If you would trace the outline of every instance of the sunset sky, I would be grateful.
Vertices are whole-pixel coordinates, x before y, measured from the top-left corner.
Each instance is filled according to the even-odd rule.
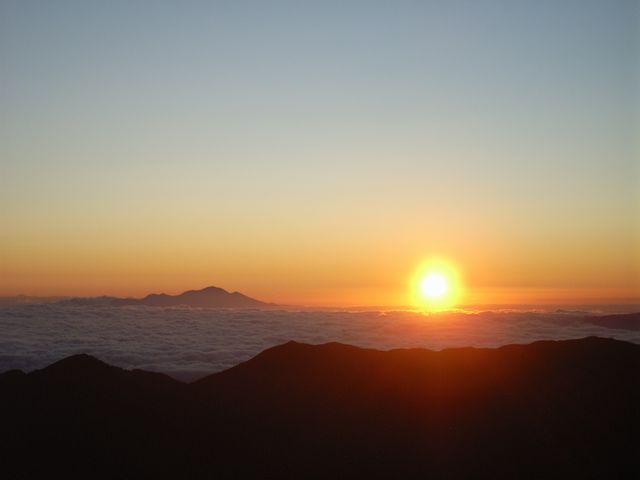
[[[0,9],[0,295],[140,295],[161,291],[172,293],[215,285],[268,301],[316,305],[405,305],[412,276],[424,258],[439,256],[455,264],[466,287],[463,303],[609,302],[640,301],[640,2],[619,0],[463,1],[395,1],[193,1],[185,2],[99,1],[2,1]]]

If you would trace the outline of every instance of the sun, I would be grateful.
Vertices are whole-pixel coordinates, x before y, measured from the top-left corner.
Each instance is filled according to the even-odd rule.
[[[422,295],[427,298],[436,299],[444,296],[449,288],[448,282],[445,276],[437,271],[426,275],[420,282],[420,288]]]
[[[463,288],[457,268],[450,261],[440,258],[428,260],[422,263],[412,276],[411,285],[411,300],[412,304],[422,310],[433,311],[440,311],[450,309],[456,306],[460,300]]]

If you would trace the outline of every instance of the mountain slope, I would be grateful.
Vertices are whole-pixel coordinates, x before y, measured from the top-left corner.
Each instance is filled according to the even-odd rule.
[[[194,307],[210,307],[233,308],[246,307],[244,308],[269,306],[269,304],[248,297],[238,292],[230,293],[221,288],[212,286],[199,290],[190,290],[178,295],[154,294],[149,295],[139,301],[140,304],[151,306],[167,306],[186,305]]]
[[[151,294],[141,299],[104,296],[83,298],[79,297],[63,300],[57,303],[68,306],[84,306],[99,305],[122,306],[130,305],[161,306],[165,307],[174,306],[206,307],[215,308],[262,308],[274,306],[274,304],[263,302],[249,297],[239,292],[230,292],[218,287],[211,286],[200,290],[190,290],[178,295],[158,294]]]
[[[247,362],[187,385],[160,374],[116,369],[88,356],[75,356],[27,375],[14,371],[0,375],[0,419],[4,433],[0,438],[0,463],[5,470],[30,478],[61,472],[67,477],[206,478],[428,478],[634,478],[626,473],[637,471],[640,391],[640,345],[599,338],[588,339],[515,345],[494,349],[463,348],[436,352],[420,349],[378,351],[334,343],[313,346],[292,342],[266,350]]]

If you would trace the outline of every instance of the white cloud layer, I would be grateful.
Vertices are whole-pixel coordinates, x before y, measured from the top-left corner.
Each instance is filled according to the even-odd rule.
[[[548,339],[560,340],[595,335],[640,343],[640,331],[614,330],[593,325],[586,321],[583,313],[514,312],[452,313],[428,315],[404,311],[283,310],[223,310],[194,308],[128,307],[93,306],[89,307],[68,307],[52,304],[0,307],[0,372],[12,369],[32,370],[43,367],[72,354],[87,353],[116,366],[163,372],[187,381],[228,368],[248,359],[267,348],[291,340],[315,344],[333,341],[381,349],[420,347],[439,350],[444,348],[467,346],[490,347]]]

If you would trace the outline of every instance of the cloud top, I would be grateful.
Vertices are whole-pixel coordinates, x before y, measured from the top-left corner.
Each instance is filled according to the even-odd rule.
[[[420,347],[439,350],[444,348],[468,346],[489,347],[551,339],[560,340],[594,335],[640,343],[640,331],[607,329],[587,322],[582,312],[515,312],[447,313],[428,315],[406,311],[286,310],[226,310],[194,308],[128,306],[124,307],[96,306],[72,307],[50,304],[0,307],[0,372],[11,369],[34,370],[72,354],[88,353],[108,363],[125,368],[136,368],[167,373],[181,380],[190,381],[210,373],[228,368],[248,359],[266,348],[292,340],[308,343],[321,343],[333,341],[381,349]]]

